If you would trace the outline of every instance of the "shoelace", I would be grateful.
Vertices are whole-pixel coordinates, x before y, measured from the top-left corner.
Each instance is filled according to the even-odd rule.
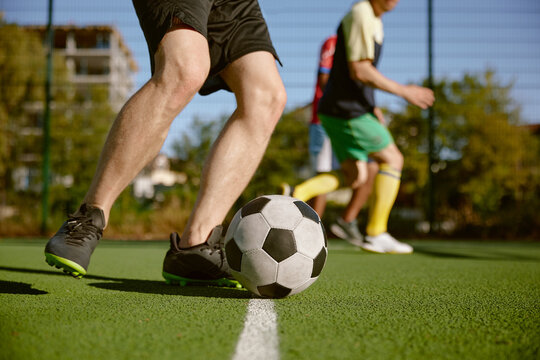
[[[83,215],[73,215],[68,215],[67,228],[67,232],[68,236],[66,242],[71,243],[78,245],[82,245],[88,238],[89,236],[96,237],[96,232],[97,228],[92,223],[92,219]]]

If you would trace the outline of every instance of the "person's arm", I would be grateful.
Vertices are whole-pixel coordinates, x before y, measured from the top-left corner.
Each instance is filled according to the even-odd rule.
[[[322,90],[324,90],[328,81],[329,77],[329,73],[319,73],[318,76],[318,81]]]
[[[327,38],[323,44],[320,51],[319,67],[318,74],[318,82],[320,89],[324,91],[325,88],[330,76],[330,72],[333,64],[333,59],[335,51],[336,36],[332,36]]]
[[[349,71],[352,79],[358,81],[375,88],[394,94],[403,98],[412,104],[424,109],[432,105],[434,101],[434,96],[432,90],[424,87],[413,85],[404,85],[394,81],[386,77],[377,70],[373,65],[371,60],[363,60],[359,61],[349,61]]]

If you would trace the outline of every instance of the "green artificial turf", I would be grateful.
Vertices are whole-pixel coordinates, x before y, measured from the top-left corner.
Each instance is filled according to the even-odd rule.
[[[415,246],[416,253],[412,256],[394,255],[368,255],[346,251],[334,251],[323,276],[317,284],[316,291],[306,292],[304,296],[276,303],[277,311],[280,317],[281,349],[286,358],[310,359],[314,357],[324,359],[538,359],[540,342],[540,249],[539,245],[443,243],[420,243]],[[305,338],[317,338],[313,343],[306,342]]]
[[[328,262],[319,280],[309,289],[298,295],[274,301],[277,314],[281,359],[538,359],[540,342],[540,244],[457,242],[416,242],[414,255],[375,255],[355,250],[342,242],[331,241]],[[88,275],[81,280],[76,280],[45,264],[43,252],[45,240],[4,240],[0,241],[0,359],[231,359],[242,328],[250,295],[244,290],[203,287],[178,287],[165,285],[161,277],[161,263],[168,245],[164,242],[121,242],[103,241],[94,253]]]

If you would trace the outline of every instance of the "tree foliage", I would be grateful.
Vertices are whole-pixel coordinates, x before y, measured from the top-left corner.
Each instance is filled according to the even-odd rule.
[[[45,65],[43,48],[38,37],[13,24],[6,24],[0,20],[0,70],[0,182],[4,198],[6,189],[11,186],[11,170],[13,170],[16,157],[16,138],[18,126],[24,114],[24,105],[29,102],[43,100],[43,94],[41,90]]]
[[[501,84],[491,70],[479,75],[466,74],[462,79],[453,81],[442,79],[435,86],[436,102],[434,106],[436,117],[436,150],[438,160],[433,169],[435,173],[436,199],[439,219],[450,218],[466,228],[476,227],[486,234],[492,229],[504,228],[510,233],[519,233],[534,226],[534,214],[540,211],[538,199],[540,181],[537,162],[539,151],[539,141],[521,125],[519,107],[510,95],[512,84]],[[403,113],[394,114],[390,128],[406,160],[402,190],[404,197],[410,199],[415,206],[422,205],[426,195],[427,169],[427,124],[420,110],[408,105]]]
[[[41,175],[43,138],[42,127],[45,91],[45,51],[38,34],[17,25],[1,23],[0,30],[0,130],[0,205],[16,206],[18,215],[10,221],[25,223],[21,218],[25,214],[33,214],[29,227],[36,226],[39,220],[39,208],[42,177]],[[55,53],[53,59],[51,118],[51,186],[50,197],[51,215],[61,218],[68,212],[72,212],[82,198],[90,183],[106,133],[115,116],[109,104],[107,88],[100,86],[75,87],[63,56]],[[21,169],[26,171],[28,183],[22,188],[15,186],[14,177]]]
[[[56,97],[51,123],[51,166],[52,172],[51,207],[63,215],[67,213],[74,212],[86,193],[96,169],[97,163],[108,129],[114,120],[115,114],[109,105],[107,89],[103,86],[95,85],[85,89],[86,96],[81,98],[75,97],[70,97],[63,99]],[[68,88],[70,87],[69,83],[65,83]]]
[[[491,70],[481,74],[468,74],[457,80],[441,79],[435,83],[436,102],[434,107],[436,131],[435,148],[438,159],[432,168],[435,173],[437,220],[454,220],[460,235],[538,236],[540,205],[540,172],[538,164],[540,141],[521,125],[519,107],[511,96],[512,84],[502,84]],[[33,226],[37,227],[40,182],[42,137],[40,131],[44,97],[45,55],[39,36],[15,25],[0,23],[0,167],[0,205],[15,203],[21,216],[12,219],[26,235]],[[54,55],[53,102],[51,125],[51,211],[59,222],[78,205],[91,181],[106,133],[115,116],[109,105],[107,89],[99,86],[82,88],[74,87],[63,57]],[[160,232],[183,226],[195,201],[203,165],[215,140],[226,121],[225,117],[209,121],[194,120],[185,134],[173,146],[174,158],[170,168],[187,174],[187,183],[170,190],[164,203],[140,206],[126,191],[117,202],[122,211],[112,213],[110,231],[120,224],[139,225],[140,233],[151,233],[158,227]],[[299,108],[285,113],[277,125],[261,163],[247,187],[231,210],[229,217],[244,204],[260,195],[277,193],[282,182],[297,184],[309,170],[308,137],[305,109]],[[424,208],[427,199],[428,163],[427,125],[425,114],[416,107],[407,106],[401,111],[391,114],[390,129],[398,146],[405,156],[405,168],[397,206]],[[13,173],[20,167],[27,167],[37,174],[27,189],[14,191]],[[118,230],[127,236],[132,228],[128,227]],[[33,214],[33,222],[23,214]],[[0,233],[5,233],[5,228],[0,227]]]
[[[308,130],[301,109],[284,114],[282,118],[278,123],[259,167],[247,187],[238,200],[230,213],[233,213],[247,202],[260,195],[278,193],[281,182],[297,183],[299,179],[298,174],[300,169],[305,168],[309,163],[309,157],[307,152]],[[183,134],[182,139],[177,141],[173,144],[174,154],[179,160],[175,165],[175,170],[182,171],[188,175],[187,193],[196,194],[199,185],[202,168],[205,160],[210,151],[212,145],[224,125],[226,118],[224,117],[218,120],[204,121],[196,118],[189,127],[191,132]],[[194,203],[194,197],[190,200]]]
[[[286,182],[290,184],[295,184],[299,182],[301,174],[306,172],[309,168],[308,139],[308,127],[305,121],[304,109],[300,108],[284,114],[276,127],[260,165],[251,181],[239,200],[239,204],[244,204],[256,197],[267,194],[274,194],[279,192],[281,183]]]

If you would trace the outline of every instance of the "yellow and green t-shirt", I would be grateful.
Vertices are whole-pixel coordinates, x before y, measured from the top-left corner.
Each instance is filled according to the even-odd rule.
[[[354,118],[373,111],[375,104],[373,88],[351,78],[349,72],[348,62],[353,61],[370,60],[376,67],[379,60],[384,37],[382,20],[375,16],[373,9],[369,1],[365,0],[356,3],[342,20],[337,31],[337,41],[333,65],[324,94],[319,103],[318,113],[330,116],[346,119]]]

